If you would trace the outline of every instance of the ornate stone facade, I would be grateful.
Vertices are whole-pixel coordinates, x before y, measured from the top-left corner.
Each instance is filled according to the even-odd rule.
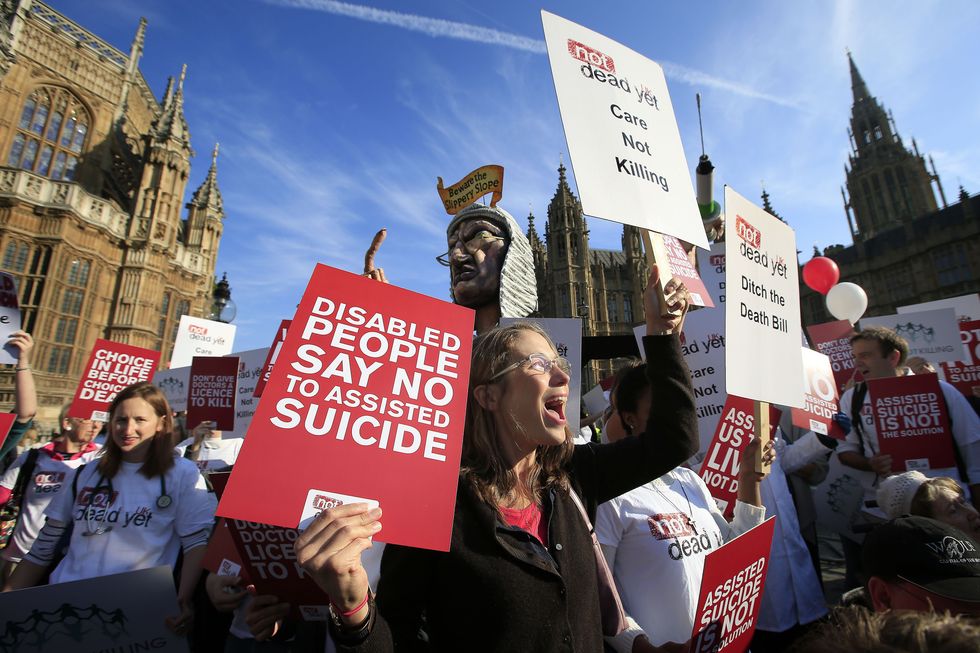
[[[181,216],[193,152],[184,113],[183,69],[176,84],[172,78],[161,101],[156,98],[138,68],[147,25],[141,20],[128,55],[44,4],[31,0],[0,2],[0,212],[0,268],[17,278],[25,328],[36,338],[33,360],[44,428],[54,428],[59,407],[71,397],[95,339],[104,338],[163,351],[162,361],[167,362],[180,315],[204,315],[208,309],[224,214],[216,177],[216,149],[207,176],[188,204],[186,217]],[[12,372],[0,370],[0,407],[12,402]]]
[[[841,271],[841,280],[856,283],[865,289],[869,299],[868,316],[893,314],[899,306],[980,292],[980,196],[970,197],[961,186],[957,203],[949,204],[931,158],[930,171],[913,138],[911,150],[905,147],[890,113],[871,93],[849,54],[853,101],[849,132],[852,150],[845,168],[847,192],[841,189],[853,242],[851,246],[836,245],[825,248],[823,255],[834,259]],[[801,305],[804,324],[813,324],[835,319],[827,312],[823,297],[801,284]],[[933,184],[939,193],[942,206],[937,205]]]

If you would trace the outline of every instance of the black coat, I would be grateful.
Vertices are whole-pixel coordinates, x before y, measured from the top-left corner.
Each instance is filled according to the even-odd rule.
[[[423,651],[473,651],[524,652],[576,651],[603,652],[594,548],[587,527],[567,491],[555,490],[546,495],[542,509],[548,524],[548,550],[522,529],[505,525],[462,477],[458,489],[450,551],[446,553],[389,545],[383,555],[377,599],[378,614],[368,637],[356,645],[346,645],[339,636],[339,650],[352,652]],[[650,423],[643,434],[611,444],[577,445],[569,469],[570,480],[593,521],[597,505],[661,476],[694,454],[698,447],[698,432],[693,393],[677,336],[644,337],[653,398]],[[418,632],[425,631],[429,643],[420,640]]]

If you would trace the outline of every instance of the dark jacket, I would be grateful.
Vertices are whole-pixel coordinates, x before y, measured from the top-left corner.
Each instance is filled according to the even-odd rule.
[[[506,525],[461,477],[457,496],[450,551],[446,553],[389,545],[384,553],[377,599],[378,613],[368,636],[357,644],[338,636],[339,651],[375,652],[398,651],[479,651],[520,652],[580,651],[603,652],[594,548],[587,527],[567,491],[553,490],[544,498],[543,514],[548,523],[548,550],[525,531]],[[571,482],[593,520],[597,505],[663,475],[698,451],[698,434],[695,404],[689,377],[676,336],[644,337],[653,399],[650,423],[642,435],[611,444],[577,445],[569,469]],[[420,640],[419,631],[425,631],[429,643]]]

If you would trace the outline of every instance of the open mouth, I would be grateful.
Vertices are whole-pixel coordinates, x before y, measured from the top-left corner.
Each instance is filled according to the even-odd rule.
[[[548,418],[556,424],[560,425],[564,425],[566,422],[564,407],[567,399],[563,397],[556,397],[545,402],[545,411]]]
[[[478,273],[477,267],[469,263],[465,263],[454,267],[454,278],[455,282],[458,282],[470,280],[476,277]]]

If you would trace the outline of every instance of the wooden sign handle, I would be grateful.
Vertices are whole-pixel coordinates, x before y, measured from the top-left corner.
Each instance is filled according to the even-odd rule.
[[[667,303],[666,294],[664,288],[666,284],[674,275],[669,261],[666,252],[661,234],[645,229],[640,229],[643,239],[646,261],[649,267],[657,264],[659,271],[659,276],[657,284],[661,306],[666,307]],[[680,315],[681,309],[665,314]]]
[[[755,427],[754,432],[755,437],[760,440],[760,445],[756,451],[752,464],[755,472],[760,474],[767,475],[772,465],[764,463],[762,458],[765,446],[770,439],[770,407],[768,402],[760,401],[754,401],[754,423]]]

